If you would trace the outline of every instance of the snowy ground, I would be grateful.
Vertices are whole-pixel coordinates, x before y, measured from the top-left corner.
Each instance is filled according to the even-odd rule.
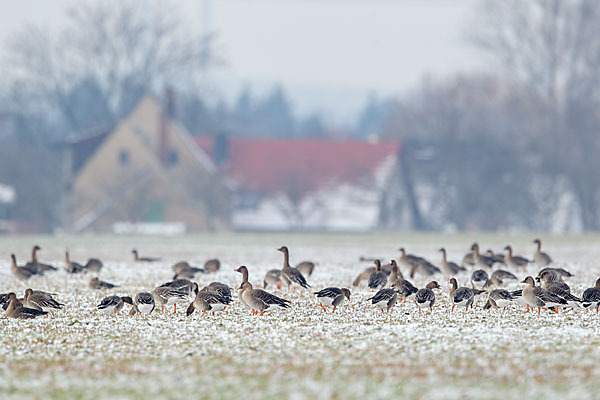
[[[364,300],[372,294],[363,286],[357,290],[350,285],[355,277],[368,263],[358,262],[360,256],[397,257],[400,245],[437,263],[442,244],[448,249],[450,260],[459,261],[476,236],[451,235],[244,235],[189,236],[178,238],[100,237],[0,237],[0,292],[15,291],[21,296],[27,286],[56,292],[67,307],[53,318],[28,321],[0,319],[0,398],[138,398],[143,397],[198,398],[230,398],[241,395],[246,399],[281,398],[412,398],[445,399],[465,394],[467,398],[596,398],[600,392],[600,314],[573,311],[557,314],[529,315],[515,305],[504,313],[481,310],[482,302],[471,312],[448,313],[448,285],[441,276],[436,278],[444,286],[433,313],[419,313],[411,302],[397,306],[388,315],[377,312]],[[261,283],[266,270],[281,266],[282,254],[274,250],[283,244],[289,246],[292,263],[308,259],[319,263],[309,282],[316,290],[330,285],[351,287],[352,302],[332,314],[322,312],[311,293],[282,293],[295,304],[290,311],[271,313],[259,318],[250,316],[238,303],[216,317],[186,317],[182,306],[176,315],[155,313],[145,321],[122,313],[116,317],[101,315],[95,309],[101,298],[109,294],[131,295],[142,290],[149,290],[171,278],[171,263],[185,259],[197,264],[217,256],[223,263],[220,273],[199,277],[200,285],[216,280],[232,285],[239,284],[240,275],[232,270],[239,265],[247,265],[252,283]],[[27,259],[32,244],[41,244],[40,260],[62,266],[64,246],[69,246],[73,260],[83,262],[89,257],[100,257],[106,264],[99,277],[122,286],[106,293],[87,289],[87,280],[60,272],[23,283],[12,277],[8,263],[10,252],[16,252],[20,265]],[[547,238],[544,242],[545,250],[577,276],[567,281],[578,296],[600,276],[598,237]],[[510,243],[517,253],[531,257],[534,247],[529,236],[478,236],[481,247],[499,250]],[[166,262],[154,264],[132,264],[130,251],[135,245],[142,255],[162,255]],[[421,288],[427,280],[418,276],[413,282]],[[459,280],[467,283],[467,274]]]

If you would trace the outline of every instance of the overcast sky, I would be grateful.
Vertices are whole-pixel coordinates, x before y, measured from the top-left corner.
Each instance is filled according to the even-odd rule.
[[[418,84],[424,75],[444,76],[463,70],[478,68],[481,64],[463,40],[463,32],[472,15],[476,0],[187,0],[172,2],[193,25],[194,29],[201,30],[206,23],[218,36],[219,49],[227,62],[226,68],[213,75],[217,88],[226,96],[233,98],[244,84],[248,84],[258,93],[278,83],[284,85],[299,113],[304,114],[313,111],[321,111],[329,120],[344,124],[353,123],[356,114],[371,92],[380,96],[401,95]],[[0,39],[4,40],[14,30],[27,23],[42,23],[52,26],[60,26],[65,8],[74,2],[70,0],[25,0],[0,2]]]

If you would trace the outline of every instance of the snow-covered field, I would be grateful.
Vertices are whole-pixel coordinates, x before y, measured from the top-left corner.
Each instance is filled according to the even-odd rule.
[[[512,244],[516,254],[533,256],[532,236],[468,235],[304,235],[240,234],[232,235],[199,235],[171,238],[85,236],[77,237],[0,237],[0,292],[14,291],[21,296],[27,286],[59,293],[58,299],[68,306],[52,318],[25,320],[0,319],[0,398],[226,398],[262,399],[267,398],[456,398],[462,393],[468,398],[598,398],[600,391],[600,314],[571,310],[557,315],[544,311],[540,317],[514,305],[504,312],[483,310],[481,299],[473,311],[449,313],[447,282],[440,276],[436,277],[444,289],[437,294],[437,304],[433,312],[418,312],[413,303],[397,305],[388,315],[378,312],[365,300],[373,294],[364,287],[352,288],[352,281],[369,263],[359,263],[359,256],[397,257],[400,245],[437,263],[439,246],[446,246],[450,260],[458,262],[476,238],[483,249],[501,250],[506,244]],[[127,316],[128,306],[117,317],[99,314],[94,307],[108,294],[130,295],[150,289],[172,278],[171,264],[182,259],[197,265],[214,256],[223,262],[219,273],[197,277],[200,285],[216,280],[235,286],[242,277],[232,269],[245,264],[249,269],[251,283],[260,284],[266,270],[281,267],[282,255],[274,249],[287,244],[293,264],[306,259],[320,263],[308,281],[316,290],[330,285],[350,287],[352,299],[334,314],[322,312],[311,292],[278,293],[294,302],[291,310],[266,313],[264,317],[252,317],[238,302],[218,316],[185,315],[185,307],[178,307],[177,315],[154,313],[147,320]],[[41,245],[40,260],[62,267],[64,247],[70,247],[72,261],[84,262],[89,257],[100,257],[106,264],[99,277],[122,286],[116,290],[96,291],[87,288],[88,277],[69,276],[62,271],[22,283],[10,274],[9,257],[13,251],[22,265],[28,258],[32,244]],[[598,236],[546,238],[543,248],[576,276],[567,280],[576,295],[592,285],[600,274]],[[132,264],[130,250],[135,246],[142,255],[163,256],[164,262],[153,264]],[[425,277],[415,277],[415,285],[422,288],[427,281]],[[539,269],[531,266],[527,273],[534,274]],[[458,280],[466,285],[468,274]]]

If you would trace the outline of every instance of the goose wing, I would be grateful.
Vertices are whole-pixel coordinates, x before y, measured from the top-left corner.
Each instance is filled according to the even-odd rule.
[[[314,292],[314,294],[318,297],[326,297],[331,298],[333,299],[342,294],[342,290],[336,287],[328,287],[318,292]]]
[[[455,303],[459,303],[474,297],[474,292],[472,289],[465,287],[460,287],[455,291],[454,295],[453,300]]]
[[[291,268],[286,268],[284,272],[283,270],[282,272],[290,281],[298,284],[304,288],[306,288],[310,287],[306,281],[305,277],[302,274],[299,270],[289,267]]]
[[[41,309],[48,308],[57,309],[61,309],[65,304],[60,303],[50,296],[36,293],[35,293],[28,296],[28,301],[36,306]]]
[[[260,289],[253,289],[252,295],[256,298],[262,301],[268,305],[275,305],[280,307],[287,308],[291,305],[290,301],[279,297],[272,294],[264,290]]]
[[[422,304],[428,302],[430,302],[435,299],[435,295],[433,291],[430,289],[425,289],[427,288],[418,290],[415,296],[415,301],[418,303]]]
[[[372,273],[369,278],[368,287],[373,289],[384,286],[387,284],[387,276],[381,271],[377,271],[373,273]]]
[[[122,301],[122,299],[118,296],[107,296],[109,297],[105,297],[97,307],[99,310],[109,308],[107,307],[111,307],[118,306]]]
[[[388,301],[396,295],[396,291],[393,289],[380,289],[375,295],[370,298],[366,299],[372,301],[372,305],[378,303],[382,301]]]

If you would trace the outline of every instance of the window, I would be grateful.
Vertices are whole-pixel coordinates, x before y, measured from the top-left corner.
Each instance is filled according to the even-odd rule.
[[[129,155],[129,151],[125,149],[121,149],[119,153],[119,161],[120,165],[125,166],[129,164],[129,160],[130,156]]]

